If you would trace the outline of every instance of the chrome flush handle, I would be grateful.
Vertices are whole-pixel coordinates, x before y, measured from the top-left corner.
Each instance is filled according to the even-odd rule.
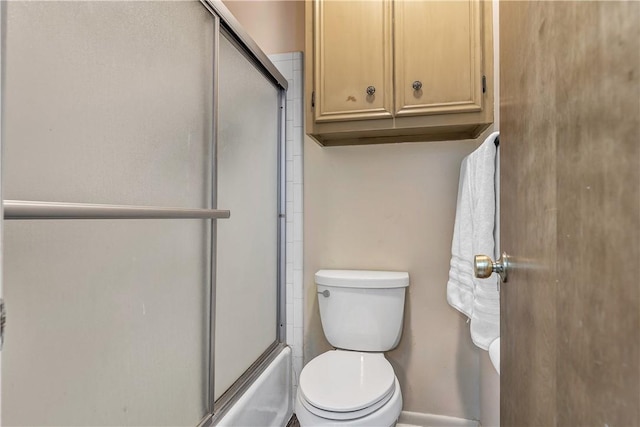
[[[325,290],[323,291],[318,291],[317,293],[324,296],[324,297],[328,297],[330,296],[330,292],[329,290]]]

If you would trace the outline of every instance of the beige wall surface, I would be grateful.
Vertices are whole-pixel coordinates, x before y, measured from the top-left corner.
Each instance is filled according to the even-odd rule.
[[[404,332],[399,346],[387,354],[401,383],[404,402],[403,410],[473,419],[480,418],[480,350],[472,344],[466,318],[447,304],[446,291],[461,160],[483,140],[433,143],[413,143],[323,148],[307,137],[304,149],[305,215],[304,244],[305,306],[305,328],[304,353],[306,362],[330,347],[322,332],[313,275],[320,268],[373,269],[409,271],[410,284],[406,301]]]
[[[289,52],[304,51],[304,0],[222,0],[226,6],[266,54],[284,53]]]
[[[496,371],[490,359],[488,351],[480,351],[480,422],[483,427],[500,427],[500,376]]]

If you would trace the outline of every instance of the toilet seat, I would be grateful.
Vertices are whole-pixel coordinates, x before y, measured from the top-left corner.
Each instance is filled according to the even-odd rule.
[[[375,411],[386,404],[391,399],[395,389],[395,375],[392,367],[382,353],[365,353],[353,351],[333,350],[320,355],[307,364],[301,372],[299,384],[300,401],[307,410],[323,418],[339,420],[347,420],[365,416]]]
[[[387,394],[381,400],[368,407],[356,411],[346,412],[337,412],[324,410],[316,407],[311,404],[302,396],[301,396],[300,402],[310,413],[323,418],[342,421],[355,419],[364,417],[376,411],[385,405],[390,400],[394,393],[393,389]]]

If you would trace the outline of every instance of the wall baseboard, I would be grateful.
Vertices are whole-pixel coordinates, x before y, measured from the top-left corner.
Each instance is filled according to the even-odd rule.
[[[400,415],[398,423],[401,424],[405,424],[422,427],[480,427],[480,423],[476,420],[470,420],[447,416],[414,412],[402,411]]]

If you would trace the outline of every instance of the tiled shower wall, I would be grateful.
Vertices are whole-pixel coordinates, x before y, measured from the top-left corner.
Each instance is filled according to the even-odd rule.
[[[303,197],[303,116],[302,112],[303,84],[303,57],[301,52],[268,55],[270,59],[288,81],[288,86],[286,108],[286,328],[287,344],[292,348],[294,373],[293,377],[294,397],[297,387],[299,374],[302,368],[303,315]]]

